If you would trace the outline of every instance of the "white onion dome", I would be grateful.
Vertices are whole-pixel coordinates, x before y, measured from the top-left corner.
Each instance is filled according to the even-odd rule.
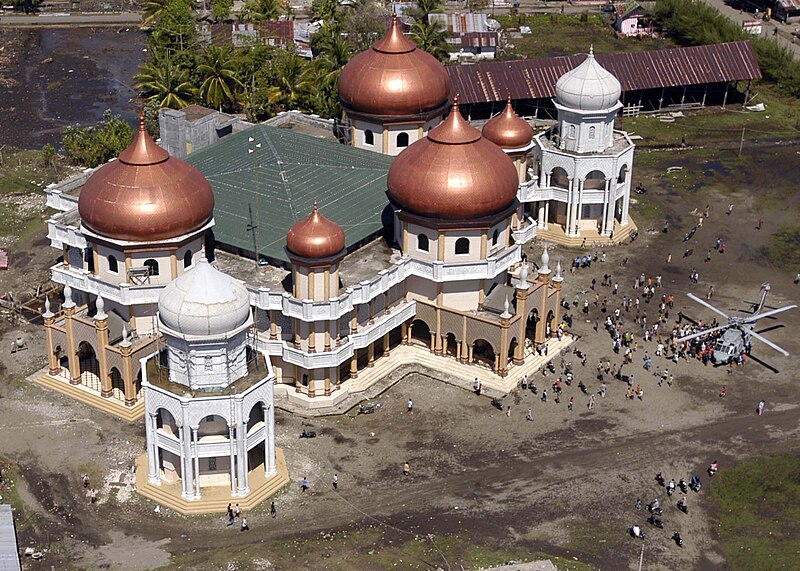
[[[621,84],[613,75],[599,64],[594,57],[592,49],[581,64],[558,79],[556,86],[556,99],[559,104],[574,109],[589,111],[609,109],[617,104],[621,95]]]
[[[163,290],[159,298],[159,318],[162,325],[179,334],[192,336],[221,335],[235,330],[246,324],[250,318],[250,302],[248,292],[244,285],[212,266],[203,254],[196,265],[168,284]]]

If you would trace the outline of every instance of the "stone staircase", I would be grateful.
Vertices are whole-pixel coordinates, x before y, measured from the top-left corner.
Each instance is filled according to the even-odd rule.
[[[49,374],[46,369],[42,369],[27,379],[44,387],[58,392],[67,396],[72,399],[82,402],[94,408],[117,417],[128,422],[133,422],[141,420],[144,414],[144,398],[139,398],[135,405],[131,407],[125,406],[123,402],[115,398],[104,398],[94,391],[82,385],[71,385],[66,379],[55,377]]]
[[[615,223],[614,235],[613,240],[606,236],[602,236],[595,230],[581,229],[582,236],[567,236],[560,225],[550,223],[547,229],[537,228],[537,242],[547,242],[577,248],[584,246],[588,249],[599,245],[604,246],[618,245],[628,242],[632,234],[638,230],[633,220],[629,218],[629,223],[623,227]]]
[[[139,494],[163,506],[171,509],[183,515],[197,515],[211,513],[225,513],[229,503],[238,504],[243,512],[251,510],[280,491],[291,482],[282,449],[276,448],[277,473],[267,479],[261,466],[249,472],[248,477],[250,491],[245,497],[232,497],[228,486],[201,487],[201,498],[196,500],[188,500],[182,497],[181,481],[170,483],[163,482],[159,485],[149,484],[147,476],[147,454],[136,457],[136,489]]]

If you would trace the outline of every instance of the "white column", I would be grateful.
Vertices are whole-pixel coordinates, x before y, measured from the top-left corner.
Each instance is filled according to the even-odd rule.
[[[545,212],[547,201],[538,201],[538,228],[546,228],[546,219]]]
[[[621,218],[621,225],[628,225],[628,215],[629,207],[630,195],[629,191],[626,191],[623,196],[623,206]]]
[[[192,475],[191,473],[190,462],[187,461],[187,457],[184,427],[182,425],[178,427],[179,429],[179,435],[181,462],[181,466],[182,496],[185,498],[190,498],[192,494],[190,488]]]
[[[567,204],[565,224],[565,234],[571,237],[572,233],[573,223],[572,224],[573,206],[573,198],[574,194],[573,189],[573,185],[574,179],[570,178],[569,181],[567,193]]]
[[[602,216],[601,223],[601,235],[606,237],[607,233],[606,231],[607,227],[607,215],[609,207],[610,183],[610,179],[605,179],[604,195]]]
[[[575,219],[574,224],[577,228],[576,236],[580,234],[580,224],[582,220],[583,193],[584,189],[585,179],[578,179],[578,196],[577,207],[575,211]]]
[[[267,456],[265,460],[267,477],[277,473],[275,442],[275,426],[274,405],[270,404],[266,409],[267,417],[265,423],[265,449]]]
[[[157,439],[157,413],[153,412],[148,412],[148,424],[146,427],[146,436],[148,456],[148,483],[158,485],[160,484],[159,457]]]
[[[230,467],[231,489],[231,495],[236,496],[236,447],[234,426],[229,424],[229,436],[230,458]]]
[[[246,422],[240,422],[237,425],[238,447],[237,459],[238,463],[238,482],[237,495],[244,496],[249,492],[247,477],[247,433],[246,435],[247,426]]]
[[[194,451],[193,457],[194,461],[194,469],[195,491],[195,499],[200,499],[200,483],[199,478],[200,474],[199,469],[199,460],[198,437],[198,428],[192,428],[192,434],[191,434],[193,443]]]

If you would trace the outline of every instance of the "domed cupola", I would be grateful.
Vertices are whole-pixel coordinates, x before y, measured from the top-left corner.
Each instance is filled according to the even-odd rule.
[[[472,220],[496,214],[511,206],[515,200],[518,187],[518,176],[512,160],[498,147],[467,122],[460,113],[456,95],[451,112],[445,120],[421,139],[400,153],[391,166],[388,175],[388,193],[392,202],[400,208],[421,216],[452,220]]]
[[[621,93],[621,86],[619,81],[595,60],[592,48],[588,55],[581,64],[558,79],[556,86],[556,99],[559,104],[572,109],[587,111],[596,111],[605,110],[615,106],[619,101]]]
[[[237,332],[250,323],[251,319],[249,294],[244,285],[212,266],[203,253],[197,264],[165,287],[159,297],[159,318],[162,328],[168,329],[171,334],[182,338],[203,336],[216,337]]]
[[[209,184],[201,172],[184,161],[172,156],[156,144],[146,130],[142,117],[131,145],[121,153],[118,159],[102,166],[88,178],[80,194],[79,212],[83,226],[98,234],[111,239],[138,242],[149,242],[175,238],[199,229],[209,221],[213,215],[214,197]]]
[[[345,234],[340,225],[326,218],[319,212],[317,203],[315,199],[312,212],[309,216],[296,222],[289,230],[287,234],[287,248],[290,254],[306,258],[317,259],[329,258],[342,253],[345,247]]]
[[[504,111],[491,119],[485,124],[482,130],[483,137],[491,141],[500,147],[507,150],[523,148],[530,145],[533,137],[533,129],[527,122],[516,114],[512,106],[510,96]]]
[[[369,49],[357,55],[344,66],[339,77],[339,97],[342,106],[349,115],[354,112],[376,116],[411,117],[443,110],[449,99],[451,88],[450,78],[443,65],[435,58],[423,50],[419,49],[413,41],[405,37],[399,27],[395,13],[387,34]]]

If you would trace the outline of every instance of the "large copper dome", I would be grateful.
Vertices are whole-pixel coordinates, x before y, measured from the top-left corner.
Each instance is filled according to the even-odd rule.
[[[80,193],[79,210],[82,223],[93,232],[112,239],[142,242],[174,238],[198,229],[210,220],[213,213],[214,197],[209,184],[201,172],[184,161],[172,156],[156,144],[147,132],[142,118],[132,144],[120,154],[118,159],[103,166],[90,176]]]
[[[410,116],[436,110],[446,105],[450,95],[451,83],[449,75],[442,64],[428,53],[418,48],[414,42],[404,36],[398,26],[396,15],[393,15],[391,25],[386,36],[376,42],[371,48],[357,55],[342,69],[339,79],[339,97],[344,110],[384,116]]]
[[[514,111],[509,97],[507,104],[504,111],[487,122],[482,129],[482,136],[504,149],[517,149],[528,146],[531,142],[533,135],[533,129],[526,121],[517,115]]]
[[[435,218],[469,220],[494,214],[510,206],[515,199],[518,187],[518,176],[512,160],[496,145],[485,138],[461,116],[456,97],[450,114],[444,122],[428,132],[426,137],[417,141],[401,152],[391,165],[388,175],[388,193],[393,202],[405,210],[424,216]]]
[[[319,212],[316,200],[315,199],[312,212],[309,216],[296,222],[289,230],[287,234],[287,247],[290,252],[298,256],[318,259],[332,257],[341,252],[345,247],[345,234],[340,225],[326,218]]]

